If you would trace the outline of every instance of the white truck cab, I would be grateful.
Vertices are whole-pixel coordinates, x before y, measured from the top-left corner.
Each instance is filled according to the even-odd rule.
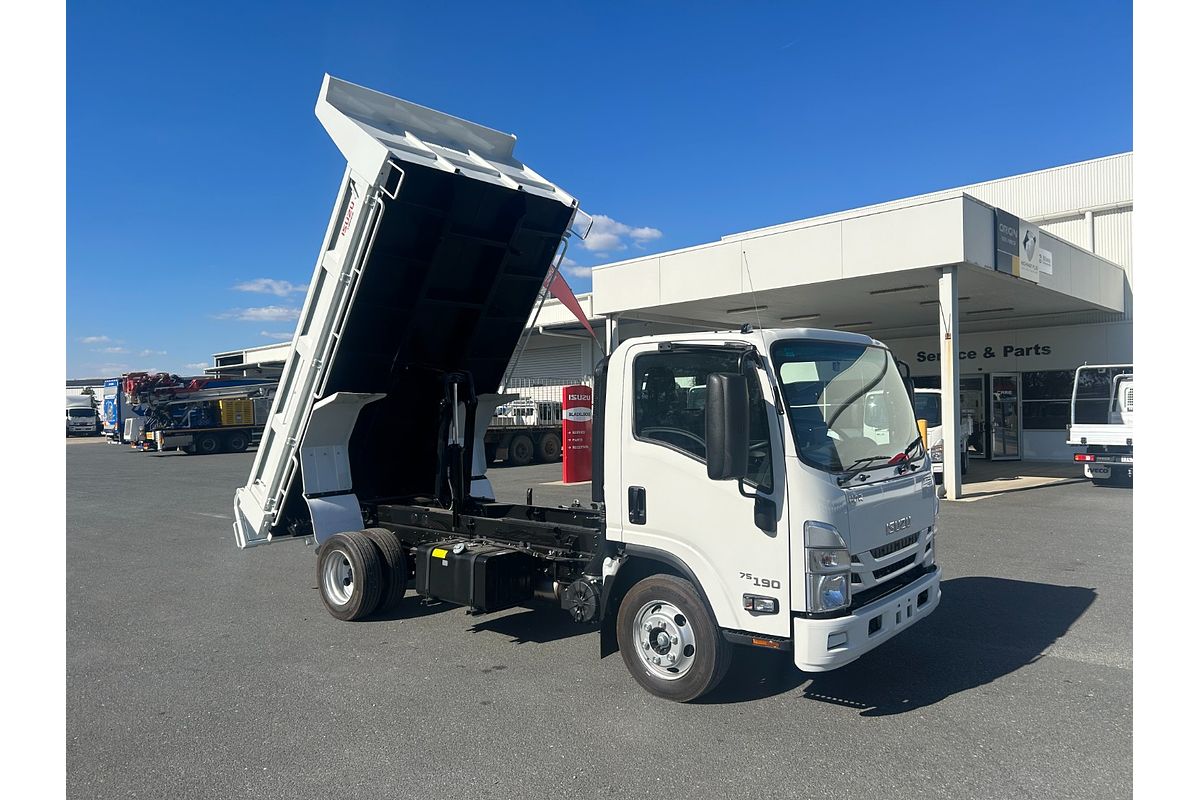
[[[65,424],[67,437],[80,435],[87,436],[94,436],[98,434],[98,415],[92,404],[91,397],[84,395],[72,395],[68,394],[65,407],[66,417]]]
[[[724,631],[790,640],[798,668],[821,672],[849,663],[935,609],[940,596],[934,546],[938,505],[930,461],[922,445],[906,388],[890,352],[879,342],[858,334],[809,329],[648,337],[624,343],[609,358],[604,406],[604,493],[608,537],[635,554],[645,549],[666,553],[687,566]],[[742,375],[748,390],[748,422],[748,456],[744,466],[731,467],[725,459],[744,445],[729,432],[738,426],[714,406],[712,376]],[[688,402],[698,389],[708,394],[703,403]]]
[[[942,419],[941,391],[937,389],[923,389],[919,388],[914,390],[914,410],[918,420],[924,420],[926,427],[926,443],[932,461],[935,480],[940,483],[944,468],[945,455],[944,430]],[[969,467],[968,442],[974,431],[974,420],[970,413],[964,409],[960,416],[958,456],[960,460],[960,474],[966,475]]]

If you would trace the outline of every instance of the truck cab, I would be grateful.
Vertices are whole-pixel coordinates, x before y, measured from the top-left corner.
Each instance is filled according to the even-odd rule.
[[[69,400],[66,409],[66,436],[93,436],[98,434],[97,421],[97,413],[90,403],[84,404],[71,404]]]
[[[702,590],[722,630],[736,642],[771,636],[793,648],[797,667],[818,672],[846,664],[933,610],[940,598],[934,552],[937,506],[930,460],[921,442],[906,388],[887,347],[867,337],[843,332],[796,329],[654,337],[623,343],[609,359],[603,421],[603,488],[607,536],[630,554],[661,554],[684,565]]]
[[[918,389],[914,390],[914,407],[917,419],[925,422],[925,442],[931,458],[936,482],[941,483],[944,470],[945,454],[944,430],[942,420],[941,390],[935,389]],[[960,474],[966,475],[969,467],[968,445],[970,437],[974,432],[974,419],[965,409],[960,416],[958,456],[960,460]]]

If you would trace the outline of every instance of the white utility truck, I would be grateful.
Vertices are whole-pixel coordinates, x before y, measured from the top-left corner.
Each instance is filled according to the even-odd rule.
[[[1083,452],[1074,453],[1074,461],[1084,464],[1084,475],[1097,484],[1120,480],[1133,480],[1133,366],[1129,364],[1116,365],[1083,365],[1076,370],[1066,444],[1084,448]]]
[[[945,452],[944,431],[942,420],[941,391],[937,389],[914,389],[914,401],[915,413],[918,420],[926,420],[926,445],[930,454],[936,481],[940,483],[944,469]],[[964,410],[960,415],[958,456],[960,460],[960,474],[967,475],[969,466],[968,441],[974,430],[972,416]]]
[[[575,199],[513,158],[514,137],[325,76],[316,113],[349,162],[263,439],[246,486],[235,492],[234,531],[240,548],[288,538],[315,540],[317,585],[330,614],[351,621],[400,603],[410,585],[422,596],[486,613],[547,600],[581,623],[599,625],[601,657],[619,651],[636,681],[654,695],[684,702],[699,697],[723,679],[736,644],[785,651],[801,670],[826,671],[849,663],[929,615],[941,600],[934,545],[938,507],[930,461],[918,432],[908,387],[887,347],[861,334],[808,329],[728,331],[647,337],[623,342],[597,366],[594,391],[592,503],[547,507],[496,501],[487,474],[483,437],[509,360],[561,257],[578,208]],[[881,400],[867,432],[867,395]]]

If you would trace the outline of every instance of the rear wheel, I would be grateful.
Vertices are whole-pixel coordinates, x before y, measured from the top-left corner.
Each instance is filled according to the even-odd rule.
[[[204,454],[213,454],[219,452],[221,448],[221,443],[217,436],[213,434],[202,434],[195,438],[193,445],[195,453]]]
[[[534,455],[534,447],[531,439],[528,435],[520,434],[513,437],[508,448],[508,460],[511,465],[516,466],[526,466],[532,462]]]
[[[369,528],[362,531],[378,550],[382,558],[382,580],[381,597],[376,610],[385,611],[395,608],[403,598],[406,592],[408,580],[408,562],[404,550],[395,534],[391,531],[383,528]]]
[[[249,444],[249,435],[243,431],[235,431],[227,434],[225,444],[228,451],[233,452],[244,452],[247,448]]]
[[[381,557],[369,538],[360,531],[334,534],[322,545],[318,555],[318,584],[325,607],[334,617],[344,621],[357,620],[369,615],[379,603],[382,580]]]
[[[732,658],[731,646],[725,639],[692,583],[676,576],[659,574],[648,577],[633,586],[622,600],[616,624],[619,647],[628,670],[642,687],[655,696],[679,702],[694,700],[715,688],[724,677]]]
[[[537,448],[537,457],[540,462],[546,463],[555,461],[560,459],[561,455],[561,439],[556,433],[546,432],[538,439]]]

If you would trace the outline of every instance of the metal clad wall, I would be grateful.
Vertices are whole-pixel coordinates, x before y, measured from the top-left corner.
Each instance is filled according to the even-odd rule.
[[[1097,254],[1124,267],[1132,285],[1133,280],[1132,271],[1132,209],[1101,213],[1096,213],[1094,217],[1096,248]]]
[[[1039,226],[1047,232],[1059,237],[1085,250],[1089,248],[1086,219],[1081,215],[1076,217],[1044,223]]]
[[[1026,219],[1032,219],[1092,207],[1132,201],[1132,153],[1118,155],[964,187],[960,190]]]

